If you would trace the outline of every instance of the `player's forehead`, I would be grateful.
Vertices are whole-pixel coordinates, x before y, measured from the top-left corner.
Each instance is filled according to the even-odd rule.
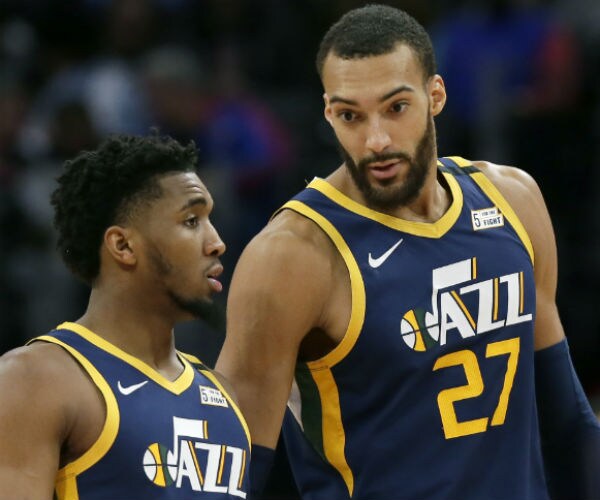
[[[169,204],[183,208],[193,205],[200,205],[205,206],[208,210],[212,209],[213,201],[211,194],[203,182],[195,172],[176,172],[162,176],[158,181],[162,192],[161,200],[162,204]]]
[[[382,97],[394,89],[403,87],[414,88],[421,87],[423,83],[423,70],[413,50],[405,44],[397,44],[393,50],[385,54],[351,59],[339,57],[332,52],[328,54],[323,67],[323,83],[326,94],[330,97],[337,96],[352,99],[361,96],[369,95]]]

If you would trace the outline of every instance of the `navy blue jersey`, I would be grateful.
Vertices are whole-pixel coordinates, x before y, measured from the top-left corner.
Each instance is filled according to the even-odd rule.
[[[351,317],[343,340],[324,358],[298,365],[284,425],[284,438],[294,476],[304,500],[454,499],[543,500],[548,499],[541,457],[534,386],[533,339],[536,300],[531,242],[511,207],[487,178],[468,161],[455,157],[438,160],[439,173],[448,185],[452,199],[449,209],[438,221],[431,223],[405,221],[370,209],[346,197],[323,179],[316,179],[284,206],[312,220],[332,239],[348,269],[351,288]]]
[[[74,323],[63,323],[47,335],[35,339],[60,345],[72,355],[88,374],[102,395],[106,405],[106,420],[100,436],[87,452],[58,471],[56,482],[56,496],[60,499],[74,500],[199,499],[221,500],[247,497],[250,442],[247,426],[239,410],[214,375],[195,358],[178,352],[184,371],[175,381],[170,381],[146,364],[121,350],[82,326]]]

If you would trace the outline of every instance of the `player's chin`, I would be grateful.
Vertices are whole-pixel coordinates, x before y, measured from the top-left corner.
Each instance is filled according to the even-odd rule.
[[[215,306],[211,291],[207,291],[202,295],[192,299],[185,299],[178,297],[176,301],[182,314],[182,320],[206,319],[214,316]]]

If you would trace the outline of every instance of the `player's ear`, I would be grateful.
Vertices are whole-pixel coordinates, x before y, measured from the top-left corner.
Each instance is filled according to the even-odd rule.
[[[432,76],[429,80],[428,85],[428,89],[430,104],[430,111],[432,116],[438,115],[442,110],[445,104],[446,100],[446,94],[444,81],[440,75],[437,74]]]
[[[124,265],[131,266],[135,264],[137,260],[134,250],[133,231],[129,228],[116,225],[108,227],[104,234],[104,245],[111,256],[119,263]]]
[[[330,125],[332,125],[332,115],[333,117],[332,109],[329,102],[329,98],[326,92],[323,94],[324,106],[324,114],[325,118]]]

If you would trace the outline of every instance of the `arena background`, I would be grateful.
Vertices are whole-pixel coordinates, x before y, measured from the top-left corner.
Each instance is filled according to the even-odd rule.
[[[326,175],[339,161],[330,129],[322,117],[322,92],[313,63],[320,36],[346,10],[366,3],[352,0],[0,0],[0,354],[66,320],[74,320],[82,314],[89,290],[71,278],[55,252],[49,196],[62,162],[82,149],[93,148],[105,135],[116,132],[145,133],[153,126],[181,140],[195,139],[200,151],[202,176],[217,201],[213,219],[229,249],[224,257],[226,290],[236,261],[244,245],[265,224],[270,214],[315,175]],[[600,136],[600,3],[595,0],[406,0],[382,2],[406,9],[430,30],[448,93],[448,106],[437,121],[440,155],[454,155],[518,166],[533,174],[544,193],[555,227],[559,253],[559,306],[577,370],[595,409],[600,408],[600,315]],[[213,365],[223,339],[226,292],[219,297],[214,317],[208,322],[193,322],[177,328],[178,345]],[[264,499],[297,499],[281,449]]]

